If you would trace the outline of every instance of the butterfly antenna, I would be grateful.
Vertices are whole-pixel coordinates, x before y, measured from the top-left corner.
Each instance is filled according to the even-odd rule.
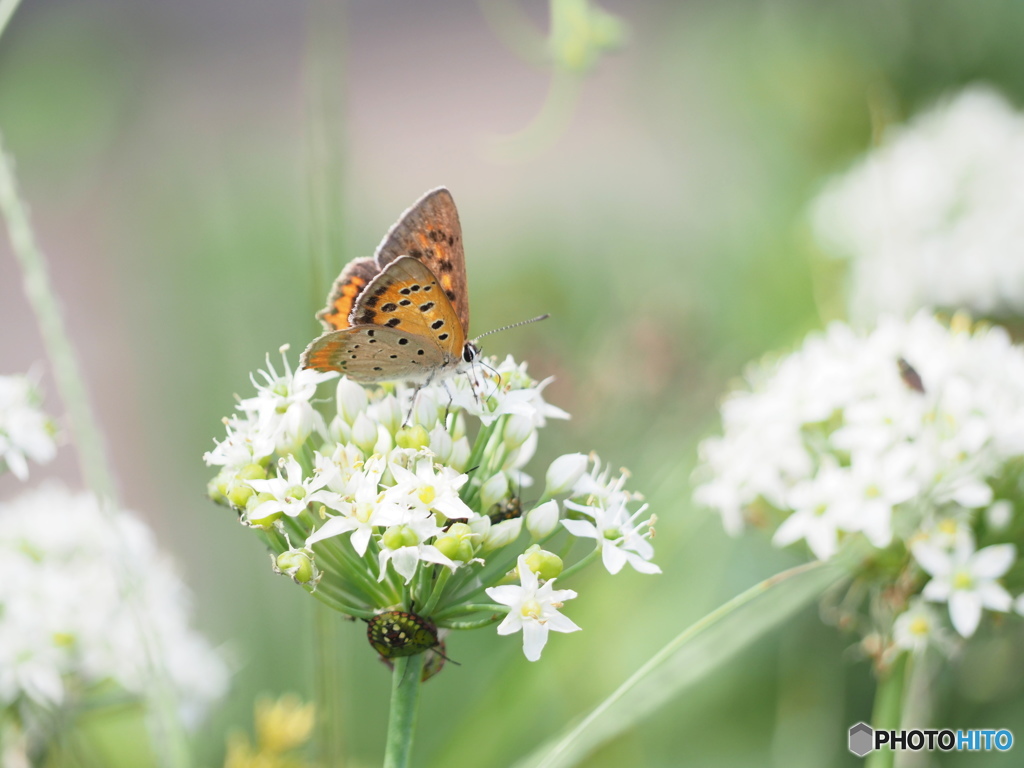
[[[546,319],[550,317],[550,314],[545,313],[545,314],[526,320],[515,323],[489,331],[479,335],[471,340],[473,343],[486,336],[499,332],[538,322]]]

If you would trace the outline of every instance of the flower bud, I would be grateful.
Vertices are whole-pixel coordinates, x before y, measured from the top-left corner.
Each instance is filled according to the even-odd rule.
[[[315,580],[317,576],[317,569],[313,558],[306,551],[293,549],[279,554],[275,560],[276,570],[292,578],[296,583],[305,584]]]
[[[526,526],[532,537],[539,540],[548,536],[557,528],[560,516],[558,503],[554,500],[550,500],[528,512],[526,518]]]
[[[343,375],[337,384],[337,400],[338,414],[348,425],[353,425],[358,415],[364,412],[368,405],[368,398],[365,388]]]
[[[382,539],[383,544],[389,549],[393,550],[408,546],[417,546],[419,543],[419,538],[413,529],[406,525],[398,525],[390,528],[384,532]]]
[[[451,526],[445,534],[437,539],[435,545],[445,556],[454,561],[467,562],[473,558],[474,551],[473,542],[475,535],[467,524],[457,523]]]
[[[503,438],[505,446],[510,451],[520,447],[529,437],[534,431],[533,420],[528,416],[521,414],[514,414],[509,417],[504,428]]]
[[[1000,532],[1005,531],[1011,523],[1014,509],[1012,501],[1001,499],[994,502],[986,511],[985,516],[986,524],[995,531]]]
[[[451,455],[454,444],[453,439],[446,429],[439,424],[430,432],[429,439],[429,446],[435,457],[438,462],[443,464],[447,463]]]
[[[371,454],[378,437],[377,425],[364,413],[360,413],[355,420],[352,431],[352,441],[366,454]]]
[[[328,428],[329,439],[339,444],[346,444],[351,441],[352,429],[350,425],[339,415],[334,417],[331,421]]]
[[[264,502],[276,500],[273,494],[264,492],[250,496],[247,501],[246,508],[246,520],[250,525],[268,527],[275,521],[282,517],[283,513],[281,510],[268,513],[257,513],[257,511]],[[260,515],[254,518],[254,514]]]
[[[439,408],[436,400],[432,392],[428,389],[421,389],[416,397],[416,401],[413,410],[413,422],[421,425],[427,429],[431,429],[438,423],[439,417]]]
[[[223,470],[208,482],[207,491],[209,498],[217,504],[226,505],[229,503],[227,497],[231,477],[227,471]]]
[[[402,425],[404,414],[401,406],[397,398],[393,395],[389,395],[375,405],[377,420],[387,428],[390,433],[395,434]]]
[[[546,474],[546,495],[552,496],[564,493],[571,490],[587,469],[588,457],[580,452],[561,456],[553,461]]]
[[[553,553],[546,551],[536,545],[527,549],[524,554],[528,567],[543,580],[550,580],[560,575],[563,569],[563,560]]]
[[[381,455],[386,455],[395,447],[392,435],[383,425],[377,424],[378,434],[378,439],[374,446],[373,453]]]
[[[409,427],[404,427],[398,430],[396,434],[395,439],[397,446],[404,449],[411,449],[418,450],[426,446],[430,443],[430,436],[425,428],[422,425],[416,424]]]
[[[481,508],[488,511],[491,507],[505,499],[509,491],[509,485],[507,477],[504,472],[499,472],[487,480],[480,489]]]
[[[243,482],[236,482],[231,485],[226,497],[229,503],[237,509],[245,509],[249,499],[255,492],[250,486]]]
[[[513,518],[496,524],[492,524],[484,535],[482,545],[483,551],[491,551],[507,545],[513,542],[519,537],[522,527],[522,518]]]
[[[460,412],[455,415],[454,423],[450,431],[453,440],[457,441],[466,435],[466,422],[463,413]]]
[[[449,466],[461,473],[466,471],[469,459],[471,455],[471,448],[467,438],[464,436],[455,441],[448,462]]]

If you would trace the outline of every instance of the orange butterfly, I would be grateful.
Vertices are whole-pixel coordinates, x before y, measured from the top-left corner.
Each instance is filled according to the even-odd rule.
[[[327,331],[312,342],[301,356],[301,367],[325,371],[337,371],[360,383],[402,380],[424,385],[455,373],[461,365],[473,363],[480,351],[474,342],[468,340],[469,310],[462,233],[456,208],[449,190],[440,187],[427,193],[400,217],[378,247],[373,258],[359,258],[349,263],[335,282],[326,307],[316,314]]]

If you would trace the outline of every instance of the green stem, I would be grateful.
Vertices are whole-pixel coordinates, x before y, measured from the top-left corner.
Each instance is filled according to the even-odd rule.
[[[52,367],[55,379],[69,416],[83,478],[96,497],[101,513],[115,536],[122,536],[116,516],[120,507],[101,434],[90,407],[81,372],[64,324],[60,306],[50,279],[45,258],[38,244],[30,223],[26,206],[19,195],[11,158],[7,154],[0,136],[0,214],[6,222],[12,249],[21,266],[25,293],[36,316]],[[158,643],[146,606],[142,605],[133,577],[122,562],[115,566],[119,589],[138,627],[153,680],[147,691],[155,749],[161,764],[170,768],[184,768],[191,763],[187,742],[178,716],[175,695],[162,662]],[[17,3],[0,1],[0,32],[5,26]],[[129,545],[121,541],[126,552]]]
[[[443,566],[433,586],[433,590],[422,608],[421,614],[425,616],[430,616],[435,609],[447,583],[451,575],[451,570]]]
[[[384,763],[384,768],[407,768],[411,765],[412,745],[416,721],[418,697],[424,660],[423,653],[395,659],[392,681],[392,694]]]
[[[903,653],[878,680],[871,725],[875,730],[898,730],[901,724],[905,685],[909,664],[908,653]],[[896,753],[887,747],[870,752],[865,762],[865,768],[893,768]]]
[[[341,693],[345,690],[342,666],[340,619],[336,611],[323,604],[315,604],[314,609],[314,685],[317,708],[317,744],[321,764],[327,766],[343,766],[345,761],[345,721]]]

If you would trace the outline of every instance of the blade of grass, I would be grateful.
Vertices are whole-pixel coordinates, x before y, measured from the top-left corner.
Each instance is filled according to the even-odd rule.
[[[517,763],[516,768],[565,768],[576,764],[603,744],[624,732],[678,694],[687,686],[706,674],[819,596],[828,588],[846,576],[847,570],[835,563],[812,562],[780,573],[755,585],[708,614],[683,631],[578,723]]]

